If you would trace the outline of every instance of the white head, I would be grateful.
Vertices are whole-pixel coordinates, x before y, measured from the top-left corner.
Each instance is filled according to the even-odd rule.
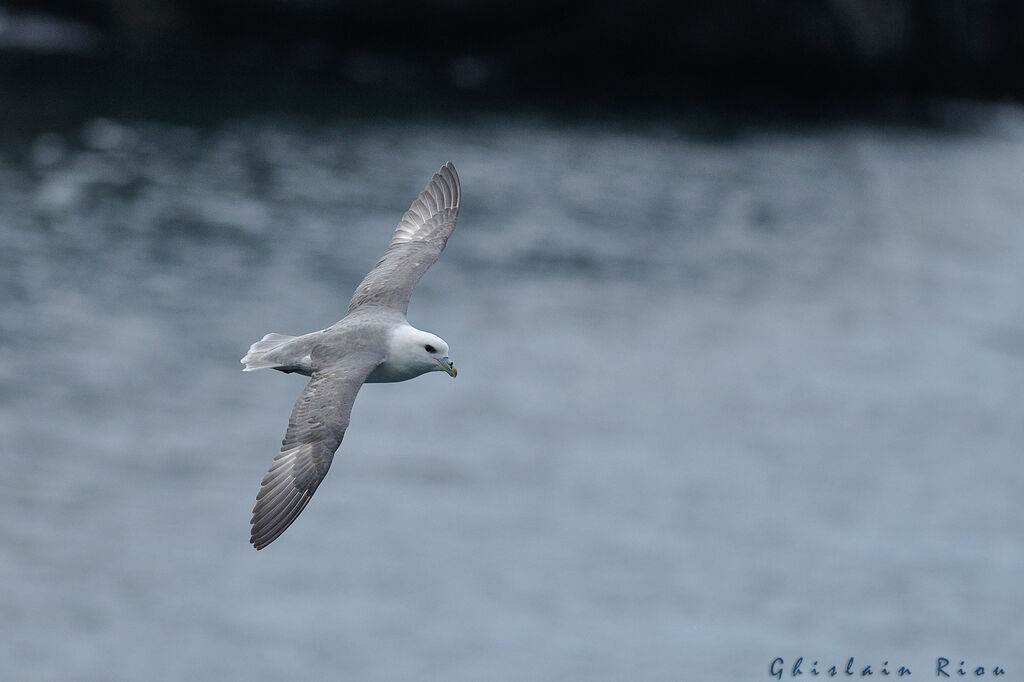
[[[391,340],[388,362],[395,364],[414,375],[435,371],[444,371],[454,378],[458,374],[448,356],[449,346],[445,341],[436,335],[408,326],[403,326],[396,330]]]

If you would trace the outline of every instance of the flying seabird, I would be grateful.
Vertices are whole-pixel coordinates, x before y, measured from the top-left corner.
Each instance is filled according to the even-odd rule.
[[[449,357],[449,345],[437,335],[414,328],[405,319],[411,294],[425,271],[437,260],[455,226],[460,206],[460,183],[455,167],[449,162],[440,167],[399,222],[386,252],[355,290],[345,317],[328,328],[297,337],[271,333],[252,345],[242,360],[245,372],[268,368],[312,377],[293,407],[282,446],[261,483],[251,519],[251,543],[258,551],[277,539],[299,516],[326,475],[347,428],[356,394],[364,383],[404,381],[431,371],[443,371],[454,377],[458,374]]]

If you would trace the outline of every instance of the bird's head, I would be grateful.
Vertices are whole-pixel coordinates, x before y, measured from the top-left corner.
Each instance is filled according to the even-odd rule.
[[[403,364],[413,365],[423,373],[434,371],[444,371],[453,377],[457,376],[457,371],[449,358],[449,346],[444,340],[434,334],[409,327],[402,336],[399,343],[401,348],[400,352]]]

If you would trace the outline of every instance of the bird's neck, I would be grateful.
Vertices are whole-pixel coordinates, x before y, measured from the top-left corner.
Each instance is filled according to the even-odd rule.
[[[422,361],[422,355],[418,352],[419,346],[416,339],[424,333],[410,325],[406,324],[393,329],[389,336],[385,360],[375,369],[367,379],[367,383],[390,382],[404,381],[420,375],[432,369],[431,365],[425,365]]]

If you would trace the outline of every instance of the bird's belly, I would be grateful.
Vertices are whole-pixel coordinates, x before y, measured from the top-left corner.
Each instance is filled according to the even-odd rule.
[[[416,377],[423,373],[417,369],[410,369],[406,367],[400,367],[386,362],[379,365],[369,376],[364,383],[379,383],[404,381]]]

